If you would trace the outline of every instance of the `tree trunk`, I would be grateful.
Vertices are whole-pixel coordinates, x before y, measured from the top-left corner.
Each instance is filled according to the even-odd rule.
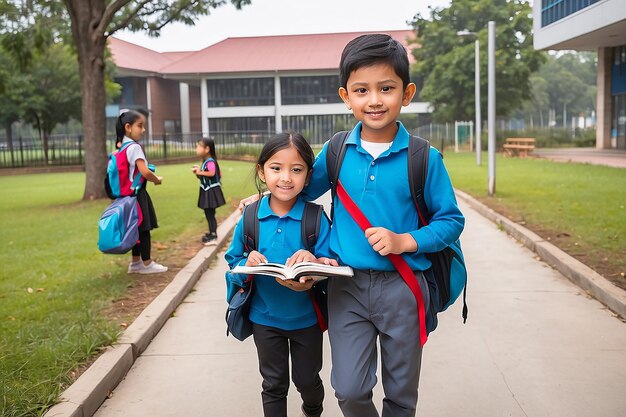
[[[74,41],[78,51],[79,66],[82,95],[82,123],[83,129],[86,181],[83,199],[88,200],[107,197],[103,185],[107,162],[105,130],[105,111],[106,97],[105,93],[104,56],[106,38],[103,33],[97,33],[97,27],[102,19],[105,8],[105,1],[65,0],[72,22],[72,32]]]

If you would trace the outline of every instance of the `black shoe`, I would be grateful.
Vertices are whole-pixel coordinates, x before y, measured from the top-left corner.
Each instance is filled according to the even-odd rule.
[[[217,241],[217,234],[213,232],[213,233],[208,234],[206,235],[207,239],[205,242],[203,239],[203,242],[205,246],[216,245]]]
[[[205,244],[210,240],[210,236],[212,236],[208,233],[206,233],[202,236],[201,241],[204,245]]]

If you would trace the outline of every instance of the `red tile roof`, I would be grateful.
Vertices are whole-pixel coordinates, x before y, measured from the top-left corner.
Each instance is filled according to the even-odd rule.
[[[229,38],[196,52],[166,53],[161,54],[114,38],[111,39],[110,46],[117,66],[121,68],[159,72],[165,74],[218,73],[303,70],[333,70],[338,68],[341,52],[347,43],[354,38],[365,33],[387,33],[407,46],[407,39],[415,36],[412,30],[380,32],[358,32],[323,34]],[[408,58],[413,61],[411,53]]]
[[[155,73],[160,73],[160,69],[170,64],[175,61],[187,56],[192,52],[168,53],[160,53],[155,51],[114,37],[109,37],[109,48],[116,66],[120,68]]]

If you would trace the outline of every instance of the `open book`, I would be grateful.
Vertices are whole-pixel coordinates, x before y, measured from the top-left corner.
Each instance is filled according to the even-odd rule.
[[[233,268],[231,272],[235,274],[242,274],[265,275],[276,277],[283,280],[298,279],[303,276],[312,276],[317,280],[324,279],[330,277],[349,277],[353,276],[353,271],[351,267],[345,266],[333,266],[310,262],[302,262],[289,267],[282,264],[272,263],[262,263],[255,266],[237,266]]]

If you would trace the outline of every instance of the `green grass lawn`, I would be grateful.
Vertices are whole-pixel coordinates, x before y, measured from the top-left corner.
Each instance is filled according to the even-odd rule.
[[[474,154],[446,152],[444,159],[453,181],[454,186],[472,195],[491,207],[535,231],[621,286],[626,289],[626,281],[623,276],[626,271],[626,169],[622,169],[585,164],[559,163],[541,159],[530,158],[526,159],[497,157],[496,164],[496,197],[487,197],[487,155],[483,154],[481,167],[476,166]]]
[[[102,310],[124,293],[130,282],[126,269],[130,255],[117,256],[101,254],[97,248],[97,221],[109,200],[80,202],[84,185],[84,173],[59,173],[0,177],[0,266],[0,401],[0,416],[37,416],[52,404],[69,381],[69,371],[85,361],[100,349],[116,340],[120,328],[103,317]],[[165,243],[187,236],[197,237],[206,230],[206,222],[202,210],[197,208],[198,183],[187,164],[158,167],[158,174],[164,177],[163,186],[148,185],[157,212],[160,228],[153,231],[152,241]],[[251,163],[222,161],[223,184],[228,200],[236,201],[254,192]],[[218,209],[218,216],[225,216],[231,211],[230,204]]]

